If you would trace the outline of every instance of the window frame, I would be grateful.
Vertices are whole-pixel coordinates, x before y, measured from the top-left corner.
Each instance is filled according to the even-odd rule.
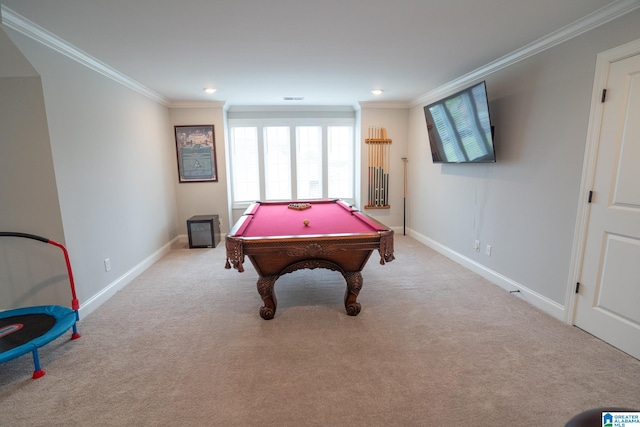
[[[322,199],[328,198],[328,128],[332,126],[347,126],[351,128],[351,155],[354,160],[352,181],[351,198],[343,198],[350,203],[355,203],[358,171],[355,162],[357,152],[356,135],[356,117],[339,117],[335,118],[227,118],[228,143],[227,152],[232,156],[231,146],[233,142],[231,136],[235,127],[257,127],[259,178],[259,188],[260,200],[266,200],[265,141],[265,127],[278,126],[289,126],[291,173],[291,190],[293,199],[297,198],[297,138],[296,127],[301,126],[321,126],[322,139],[321,143],[322,149]],[[253,201],[236,201],[234,191],[233,178],[234,180],[233,157],[228,163],[229,171],[228,175],[230,181],[228,185],[232,209],[242,209],[248,207]]]

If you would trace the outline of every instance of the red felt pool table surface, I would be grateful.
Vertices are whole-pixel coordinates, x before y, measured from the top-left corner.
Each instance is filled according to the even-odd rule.
[[[361,272],[373,251],[378,249],[381,265],[393,260],[393,230],[343,201],[336,200],[315,201],[257,202],[251,205],[226,236],[227,259],[225,267],[245,271],[243,266],[245,255],[249,258],[259,276],[257,287],[264,304],[259,313],[265,319],[272,319],[275,314],[277,303],[274,290],[274,284],[279,276],[301,269],[324,268],[340,272],[347,282],[344,303],[348,314],[354,316],[360,312],[360,304],[356,300],[362,286]],[[302,210],[289,208],[290,203],[308,203],[312,207]],[[310,222],[305,226],[305,219]]]
[[[255,203],[245,211],[246,218],[242,225],[234,232],[233,236],[255,237],[298,236],[367,233],[376,233],[387,228],[375,222],[346,203],[338,200],[309,201],[310,208],[301,210],[289,208],[290,202],[267,202]],[[303,224],[308,219],[308,225]]]

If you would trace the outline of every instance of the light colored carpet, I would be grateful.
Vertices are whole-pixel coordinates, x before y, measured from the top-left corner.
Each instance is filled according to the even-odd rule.
[[[410,238],[396,235],[396,260],[381,267],[376,251],[363,271],[364,285],[359,298],[363,311],[356,317],[346,316],[342,301],[345,284],[340,274],[326,270],[299,271],[282,277],[276,282],[278,309],[274,319],[266,322],[257,314],[261,301],[256,289],[257,276],[247,259],[245,273],[224,269],[224,246],[204,250],[175,249],[79,324],[82,339],[70,342],[66,335],[40,350],[42,366],[48,373],[40,380],[31,380],[32,362],[30,355],[0,365],[0,426],[536,426],[561,426],[576,413],[597,406],[640,407],[640,362],[576,328],[565,325]]]

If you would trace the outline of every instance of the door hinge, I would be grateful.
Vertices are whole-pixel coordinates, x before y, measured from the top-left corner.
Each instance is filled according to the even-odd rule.
[[[575,289],[575,293],[577,294],[579,293],[580,283],[581,282],[577,282],[576,285]]]
[[[592,203],[593,191],[590,190],[588,194],[588,203]]]
[[[604,103],[605,102],[607,89],[603,89],[602,92],[601,99],[601,103]]]

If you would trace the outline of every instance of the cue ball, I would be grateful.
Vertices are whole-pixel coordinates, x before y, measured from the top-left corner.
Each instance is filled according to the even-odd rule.
[[[309,225],[309,221],[308,219],[304,219],[303,223],[304,223],[305,226],[308,226]]]

